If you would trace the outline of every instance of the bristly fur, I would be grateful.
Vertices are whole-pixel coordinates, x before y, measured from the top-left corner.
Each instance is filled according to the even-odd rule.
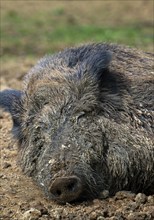
[[[11,113],[14,121],[18,123],[14,130],[19,143],[20,154],[19,158],[23,171],[34,179],[42,188],[48,197],[52,198],[50,191],[50,186],[57,178],[62,177],[76,176],[81,180],[83,187],[82,193],[75,199],[95,198],[104,190],[108,190],[111,196],[119,190],[129,190],[136,192],[154,193],[154,145],[153,141],[154,95],[154,89],[153,54],[143,52],[130,48],[118,45],[101,43],[99,44],[91,44],[75,48],[70,48],[56,54],[45,57],[38,62],[26,76],[24,82],[24,89],[21,94],[15,93],[15,97],[11,108],[7,108]],[[7,105],[2,98],[2,106]],[[2,96],[6,97],[7,92],[3,92]],[[65,202],[73,200],[68,198]],[[9,100],[11,100],[9,92]]]

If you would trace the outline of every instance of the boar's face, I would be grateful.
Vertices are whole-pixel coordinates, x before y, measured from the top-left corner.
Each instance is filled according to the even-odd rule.
[[[106,52],[102,53],[86,60],[86,62],[71,69],[67,67],[61,68],[61,71],[57,70],[51,71],[51,74],[44,75],[43,78],[36,78],[36,75],[32,76],[25,92],[10,90],[2,92],[2,96],[1,105],[7,110],[11,112],[14,123],[14,130],[20,145],[20,162],[24,172],[33,177],[43,189],[49,198],[55,199],[62,202],[67,202],[75,200],[79,198],[87,198],[97,196],[99,192],[105,188],[105,175],[107,167],[105,165],[105,156],[108,146],[105,134],[99,122],[99,115],[102,114],[101,105],[100,83],[102,74],[106,74],[110,55]]]
[[[66,96],[66,90],[61,92],[61,98],[58,100],[55,94],[54,96],[52,104],[45,104],[40,111],[36,112],[36,116],[29,122],[28,131],[25,131],[25,142],[28,140],[25,150],[21,150],[22,158],[22,165],[25,171],[34,176],[37,181],[45,190],[47,195],[52,198],[62,201],[70,201],[80,197],[96,196],[98,190],[99,192],[99,187],[102,188],[103,184],[100,176],[103,170],[103,150],[106,146],[105,137],[99,124],[96,114],[96,104],[94,105],[95,109],[91,109],[90,113],[85,111],[84,105],[89,106],[88,109],[92,108],[92,99],[90,106],[88,102],[82,103],[80,98],[80,102],[79,106],[74,106],[78,103],[71,100],[75,99],[70,96]],[[23,142],[23,149],[25,143]]]

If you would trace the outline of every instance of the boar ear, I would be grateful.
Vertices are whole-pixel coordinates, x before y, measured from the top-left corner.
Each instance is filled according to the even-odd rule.
[[[3,109],[11,114],[13,122],[14,122],[14,126],[16,127],[20,125],[20,118],[19,120],[20,111],[21,97],[23,93],[19,90],[5,90],[0,92],[0,107],[3,108]]]
[[[110,51],[106,51],[102,50],[101,51],[97,51],[93,53],[90,57],[87,58],[86,63],[86,68],[88,72],[95,75],[99,77],[103,72],[104,69],[107,69],[112,59],[112,53]]]

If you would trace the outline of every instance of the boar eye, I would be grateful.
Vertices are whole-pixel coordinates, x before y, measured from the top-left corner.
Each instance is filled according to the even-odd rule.
[[[80,118],[84,116],[85,114],[84,110],[82,113],[81,111],[78,115],[78,118]]]
[[[47,102],[44,102],[43,106],[44,104],[44,106],[49,104],[49,101],[45,101]]]
[[[85,116],[85,112],[81,112],[75,116],[76,122],[78,123],[80,119],[84,116]]]

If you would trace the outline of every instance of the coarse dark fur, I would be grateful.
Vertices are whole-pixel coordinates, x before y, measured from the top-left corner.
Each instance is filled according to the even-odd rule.
[[[110,195],[120,190],[128,190],[134,192],[143,192],[147,194],[154,193],[154,146],[153,141],[154,89],[153,54],[143,52],[123,46],[111,44],[91,44],[75,48],[67,49],[54,55],[45,57],[36,64],[25,78],[23,91],[11,90],[6,90],[1,92],[1,106],[11,113],[14,124],[13,132],[19,143],[20,164],[24,172],[33,178],[42,188],[48,197],[63,202],[67,202],[79,199],[95,198],[99,196],[103,190],[108,190]],[[68,192],[62,181],[69,187]],[[54,194],[53,190],[57,190]]]

